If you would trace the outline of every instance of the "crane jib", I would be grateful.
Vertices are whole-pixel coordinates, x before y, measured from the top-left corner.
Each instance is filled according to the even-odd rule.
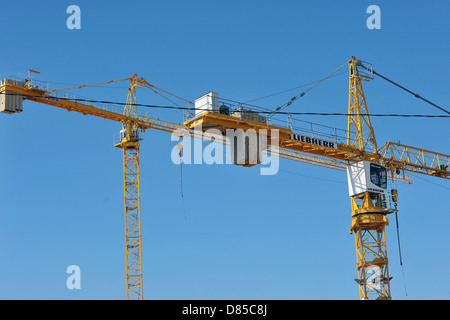
[[[337,149],[337,144],[334,142],[329,141],[302,135],[292,133],[291,135],[291,139],[295,141],[303,142],[305,143],[312,144],[329,148]]]

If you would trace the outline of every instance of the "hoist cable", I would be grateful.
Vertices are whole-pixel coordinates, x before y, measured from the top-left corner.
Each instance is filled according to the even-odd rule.
[[[314,83],[313,85],[309,87],[301,93],[299,95],[292,97],[289,101],[282,105],[276,108],[273,112],[268,115],[268,117],[271,117],[272,115],[277,113],[286,107],[291,105],[294,101],[301,97],[302,97],[311,90],[324,81],[329,78],[338,71],[348,64],[348,62],[347,62],[341,66],[323,78]]]
[[[398,246],[399,252],[400,265],[402,268],[403,280],[404,284],[405,294],[407,296],[406,280],[405,277],[404,268],[402,258],[401,248],[400,241],[399,229],[398,216],[398,210],[397,210],[395,212],[396,225],[397,233]],[[395,204],[396,208],[397,209],[397,203],[396,205]]]
[[[380,74],[374,70],[370,70],[370,69],[361,64],[359,64],[357,65],[362,67],[385,80],[394,85],[409,93],[433,106],[446,113],[450,115],[450,111],[447,110],[424,98],[418,94],[406,88],[390,79]]]
[[[22,94],[7,92],[0,92],[0,94],[9,95],[16,95],[28,98],[39,98],[58,101],[59,100],[81,102],[93,103],[108,104],[120,106],[126,106],[126,105],[150,108],[163,109],[186,110],[186,108],[181,106],[168,106],[133,103],[129,104],[125,102],[118,102],[102,100],[97,100],[77,98],[64,98],[49,96],[38,95]],[[367,114],[367,116],[376,117],[403,117],[426,118],[450,118],[450,115],[437,115],[415,114],[374,114]],[[287,112],[279,111],[276,113],[286,115],[300,115],[323,116],[346,116],[353,115],[348,113],[324,112]],[[264,114],[273,114],[275,111],[258,111],[259,113]],[[198,110],[194,108],[193,110]]]

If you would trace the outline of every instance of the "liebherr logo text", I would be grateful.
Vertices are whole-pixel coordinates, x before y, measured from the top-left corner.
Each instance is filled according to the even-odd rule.
[[[330,148],[337,149],[337,146],[335,142],[333,142],[316,138],[308,137],[310,136],[305,136],[297,134],[291,134],[291,139],[293,140],[316,145]]]

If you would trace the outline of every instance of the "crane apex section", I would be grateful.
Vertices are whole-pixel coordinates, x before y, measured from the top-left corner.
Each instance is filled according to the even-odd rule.
[[[20,95],[12,92],[7,91],[3,91],[0,98],[0,112],[5,113],[11,114],[15,113],[19,113],[23,111],[23,102],[24,98]],[[25,81],[20,81],[8,79],[3,79],[0,83],[2,87],[6,85],[12,85],[21,87],[25,87]]]
[[[350,197],[367,192],[375,193],[380,194],[387,194],[387,169],[383,166],[377,163],[372,162],[362,160],[364,161],[357,162],[347,166],[347,173],[348,179],[349,193]]]

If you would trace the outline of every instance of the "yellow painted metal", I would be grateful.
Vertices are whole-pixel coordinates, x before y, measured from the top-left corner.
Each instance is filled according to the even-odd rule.
[[[382,202],[381,195],[367,192],[361,195],[351,197],[352,209],[352,223],[349,232],[354,234],[355,238],[357,265],[358,279],[355,279],[359,286],[360,300],[391,299],[390,282],[385,231],[385,226],[389,225],[389,222],[382,207]]]
[[[136,94],[135,89],[142,86],[136,80],[136,74],[130,78],[130,83],[127,100],[123,113],[127,117],[127,121],[122,122],[122,138],[121,143],[114,145],[123,149],[124,200],[125,218],[126,267],[126,278],[127,300],[143,300],[143,294],[142,270],[141,227],[140,184],[139,155],[139,127],[136,121],[137,117]]]
[[[385,230],[385,226],[390,225],[386,215],[386,210],[382,206],[382,195],[376,193],[366,192],[363,194],[351,197],[352,217],[350,232],[354,234],[355,239],[358,279],[355,279],[359,286],[360,300],[385,299],[391,299],[389,274]],[[349,61],[349,88],[348,117],[347,145],[358,148],[364,154],[357,156],[361,160],[368,160],[381,163],[374,131],[370,119],[362,84],[364,77],[360,76],[358,68],[359,61],[353,56]],[[352,131],[356,133],[354,137],[350,137]],[[395,171],[391,170],[392,177]]]
[[[36,70],[29,69],[27,82],[28,86],[31,84],[31,73],[41,74],[40,73],[39,71],[34,71]]]
[[[391,142],[387,142],[379,151],[381,156],[382,164],[384,165],[392,171],[406,170],[406,171],[422,173],[429,175],[447,179],[450,179],[450,156],[445,154],[434,152],[427,150]]]
[[[378,150],[374,132],[371,122],[362,85],[362,78],[360,75],[358,68],[358,62],[354,56],[349,61],[349,94],[348,115],[347,145],[355,147],[362,151],[370,156],[363,157],[367,160],[375,160],[379,157],[376,154]],[[356,132],[355,136],[351,138],[351,132]]]
[[[67,91],[75,89],[79,89],[87,87],[95,86],[100,85],[113,83],[122,81],[126,81],[131,80],[131,77],[116,80],[112,80],[104,82],[97,83],[93,84],[76,86],[65,88],[50,90],[49,93],[61,92],[62,91]]]
[[[217,129],[225,135],[227,129],[238,129],[247,130],[252,129],[258,132],[261,130],[266,130],[269,145],[271,141],[272,130],[276,130],[280,148],[312,154],[340,160],[348,160],[354,157],[355,153],[361,153],[357,148],[349,148],[342,144],[336,143],[337,148],[326,147],[321,145],[298,141],[291,138],[292,130],[288,128],[281,127],[268,124],[240,118],[215,112],[205,111],[204,113],[184,123],[184,126],[189,129],[195,129],[199,128],[203,131],[206,131],[210,129]]]
[[[96,107],[92,105],[82,103],[65,99],[57,98],[47,93],[47,91],[43,90],[37,92],[26,87],[25,87],[6,84],[0,87],[0,94],[5,92],[22,95],[24,99],[64,109],[69,111],[73,111],[81,113],[85,115],[90,115],[100,117],[102,118],[120,122],[127,121],[127,117],[120,113],[110,111]]]
[[[133,75],[130,79],[130,84],[126,104],[124,108],[123,114],[126,120],[122,120],[121,142],[115,147],[122,147],[123,144],[127,144],[137,142],[139,141],[139,129],[140,131],[139,119],[137,109],[136,93],[135,91],[137,87],[142,87],[138,80],[136,75]]]
[[[126,278],[127,300],[143,300],[142,258],[141,223],[140,187],[139,152],[139,142],[127,142],[122,144],[123,154],[124,199],[125,217],[125,239],[126,261]]]

